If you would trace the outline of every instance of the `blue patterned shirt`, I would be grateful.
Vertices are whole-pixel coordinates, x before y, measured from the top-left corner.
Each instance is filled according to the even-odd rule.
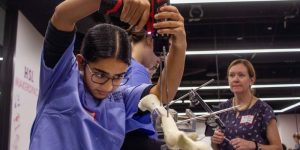
[[[276,119],[272,108],[266,103],[260,100],[256,100],[258,101],[250,108],[246,110],[242,111],[240,111],[238,116],[236,118],[236,112],[234,111],[225,112],[219,115],[221,120],[223,121],[226,127],[225,132],[225,137],[231,140],[238,137],[246,140],[255,141],[262,144],[269,144],[269,143],[266,136],[267,127],[270,122],[272,119]],[[229,150],[234,149],[230,144],[228,141],[224,140],[219,146],[219,150]],[[229,99],[229,100],[225,102],[220,104],[220,109],[224,109],[227,108],[232,107],[232,99]]]

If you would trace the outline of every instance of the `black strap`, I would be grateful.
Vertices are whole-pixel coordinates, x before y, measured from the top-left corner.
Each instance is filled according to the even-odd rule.
[[[255,141],[254,140],[255,144],[255,150],[259,150],[258,143]]]

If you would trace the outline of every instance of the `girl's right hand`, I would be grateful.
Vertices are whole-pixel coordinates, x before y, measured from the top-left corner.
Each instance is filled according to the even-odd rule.
[[[135,30],[139,31],[143,29],[149,18],[150,10],[150,4],[149,0],[123,0],[123,4],[124,3],[120,18],[121,20],[122,21],[127,23],[131,25],[135,25]]]

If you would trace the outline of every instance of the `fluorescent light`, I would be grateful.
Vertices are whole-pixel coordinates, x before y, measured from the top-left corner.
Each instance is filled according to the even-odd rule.
[[[203,101],[207,103],[220,102],[224,102],[228,99],[209,99],[211,100],[207,99]],[[184,104],[185,103],[189,104],[190,102],[190,100],[184,100]],[[183,101],[179,100],[174,103],[178,104],[183,103],[181,102]]]
[[[300,97],[275,97],[273,98],[259,98],[263,101],[289,101],[296,100],[300,100]]]
[[[300,84],[271,84],[269,85],[252,85],[252,88],[258,89],[259,88],[279,88],[294,87],[300,87]],[[200,90],[207,90],[222,89],[229,89],[229,86],[206,86],[199,89]],[[182,91],[187,90],[195,89],[198,87],[179,87],[178,90]]]
[[[300,48],[298,49],[252,49],[246,50],[248,49],[238,50],[218,50],[202,51],[186,51],[186,55],[213,55],[230,54],[238,54],[255,53],[291,53],[300,52]]]
[[[205,112],[193,112],[193,114],[198,116],[201,115],[207,115],[209,113]],[[187,114],[185,113],[178,113],[178,116],[185,116]]]
[[[229,89],[229,86],[206,86],[199,89],[200,90],[205,90],[220,89]],[[179,87],[178,90],[181,91],[190,90],[198,88],[199,87]]]
[[[0,61],[3,61],[3,57],[0,57]]]
[[[282,113],[297,107],[300,106],[300,102],[299,102],[295,104],[294,104],[282,109],[278,110],[274,110],[274,113]],[[193,114],[198,115],[196,116],[202,115],[206,115],[209,113],[205,112],[193,112]],[[178,113],[178,116],[184,116],[187,114],[183,113]]]
[[[170,0],[170,3],[173,4],[177,4],[192,3],[210,3],[225,2],[256,2],[271,1],[288,1],[286,0]]]
[[[254,85],[251,87],[256,88],[278,88],[293,87],[300,87],[300,84],[272,84],[274,85],[270,84],[272,85]]]
[[[275,113],[281,113],[287,111],[296,107],[300,105],[300,102],[299,102],[295,104],[294,104],[280,110],[274,110]]]
[[[300,97],[274,97],[272,98],[259,98],[260,100],[265,101],[287,101],[300,100]],[[209,103],[213,103],[224,102],[228,100],[229,99],[208,99],[204,100],[204,102]],[[184,100],[184,103],[189,104],[190,102],[190,100]],[[176,101],[178,102],[174,102],[178,104],[182,103],[182,101]]]

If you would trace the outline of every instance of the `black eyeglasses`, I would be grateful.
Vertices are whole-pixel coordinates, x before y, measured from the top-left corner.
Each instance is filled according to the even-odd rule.
[[[115,86],[121,86],[126,84],[128,80],[128,78],[126,78],[125,79],[124,74],[115,76],[114,77],[110,77],[105,74],[106,73],[100,72],[93,72],[88,64],[85,65],[89,68],[88,69],[92,75],[91,78],[92,82],[99,84],[104,84],[110,80],[112,80],[112,85]]]

